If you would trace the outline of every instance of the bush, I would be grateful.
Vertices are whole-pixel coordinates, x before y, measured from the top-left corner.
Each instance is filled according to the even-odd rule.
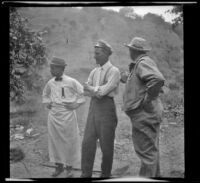
[[[170,89],[171,90],[179,90],[180,87],[179,84],[175,81],[170,83],[169,82],[168,86]]]
[[[10,93],[11,91],[10,100],[13,101],[20,102],[24,100],[24,91],[29,83],[29,87],[33,87],[34,83],[30,78],[34,75],[40,77],[38,73],[39,73],[40,67],[46,63],[46,47],[43,43],[41,36],[39,32],[32,31],[27,28],[28,19],[23,18],[19,13],[17,8],[11,7],[10,10],[10,31],[9,35],[10,45]]]
[[[161,98],[163,102],[164,106],[170,106],[170,108],[175,108],[177,106],[184,105],[184,100],[183,93],[181,93],[181,91],[176,90],[172,90],[167,93],[168,94],[161,95]]]

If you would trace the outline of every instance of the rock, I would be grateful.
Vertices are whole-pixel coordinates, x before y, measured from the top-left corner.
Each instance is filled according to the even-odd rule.
[[[22,134],[15,134],[14,137],[14,139],[19,140],[20,140],[24,139],[24,135]]]
[[[29,136],[33,130],[33,128],[30,128],[26,130],[26,132]]]
[[[16,126],[15,130],[19,131],[23,131],[24,127],[21,125],[16,125]]]
[[[170,125],[177,125],[177,123],[175,122],[169,122]]]

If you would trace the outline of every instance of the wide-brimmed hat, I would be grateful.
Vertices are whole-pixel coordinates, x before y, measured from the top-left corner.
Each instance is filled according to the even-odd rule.
[[[147,51],[146,52],[151,50],[151,47],[150,46],[144,38],[138,37],[134,37],[129,44],[124,44],[125,46],[135,50],[143,51]]]
[[[67,64],[66,64],[64,59],[56,57],[53,57],[51,61],[50,65],[54,65],[61,66],[65,67]]]
[[[103,40],[99,40],[95,46],[93,47],[98,47],[103,49],[103,51],[109,55],[113,54],[112,53],[112,48],[107,42]]]

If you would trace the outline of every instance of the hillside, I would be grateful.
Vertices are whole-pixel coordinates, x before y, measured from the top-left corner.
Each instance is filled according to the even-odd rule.
[[[179,82],[179,85],[183,85],[183,41],[173,30],[171,25],[158,16],[150,13],[142,18],[131,19],[113,11],[101,9],[100,7],[85,7],[82,9],[67,7],[64,8],[60,7],[35,7],[33,8],[29,7],[20,9],[21,14],[29,19],[29,28],[36,30],[46,30],[46,32],[43,36],[49,50],[49,57],[56,55],[60,56],[66,59],[68,63],[68,70],[76,70],[82,68],[89,70],[94,67],[93,50],[93,46],[98,39],[104,39],[110,43],[114,51],[111,60],[117,66],[122,69],[126,69],[128,64],[132,60],[130,60],[127,48],[122,45],[125,43],[129,43],[133,36],[141,36],[149,40],[153,49],[151,53],[152,57],[156,60],[158,66],[168,81]]]

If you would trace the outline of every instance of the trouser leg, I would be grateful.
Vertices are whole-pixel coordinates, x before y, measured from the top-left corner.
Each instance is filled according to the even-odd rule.
[[[84,135],[82,143],[81,163],[82,177],[92,177],[92,173],[93,167],[96,151],[96,142],[97,138],[96,134],[95,129],[93,118],[92,112],[91,114],[89,111],[89,113],[86,126],[85,129]]]
[[[141,161],[141,166],[140,170],[139,175],[145,177],[156,177],[160,176],[159,157],[159,132],[160,124],[147,119],[146,120],[144,119],[145,120],[132,121],[132,130],[133,142],[135,151],[140,159]]]
[[[99,131],[100,145],[102,153],[102,161],[101,165],[102,175],[104,177],[110,177],[112,168],[113,160],[114,146],[115,130],[117,125],[117,121],[116,108],[114,102],[114,100],[107,99],[103,105],[98,111],[101,111],[101,113],[98,113],[98,119],[97,123],[100,124],[99,127]]]
[[[102,176],[107,177],[109,177],[111,174],[112,167],[113,161],[114,143],[115,133],[115,129],[116,127],[114,123],[113,125],[107,126],[109,125],[105,125],[101,127],[100,136],[100,145],[102,153],[102,162],[101,164]]]
[[[160,171],[160,160],[159,147],[159,138],[160,128],[160,124],[159,127],[158,131],[159,131],[157,134],[156,144],[158,152],[157,150],[157,165],[155,175],[155,177],[160,177],[161,176]]]

